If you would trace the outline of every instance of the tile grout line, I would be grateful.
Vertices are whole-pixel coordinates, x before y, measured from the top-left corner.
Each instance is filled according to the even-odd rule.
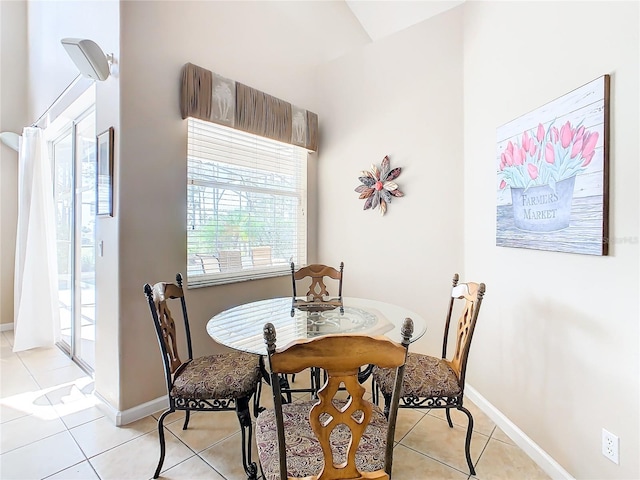
[[[408,446],[404,444],[399,444],[398,442],[398,445],[402,445],[403,447],[408,449],[418,454],[431,460],[435,461],[444,466],[452,469],[465,475],[470,476],[469,473],[465,472],[454,466],[446,463],[436,458],[415,449],[415,448]],[[395,446],[394,449],[396,448]]]
[[[494,427],[491,432],[489,436],[487,437],[487,441],[481,451],[474,465],[474,466],[476,470],[481,459],[490,442],[497,427],[495,424]],[[476,472],[476,478],[478,478],[477,475],[477,470]],[[471,476],[471,474],[469,478],[473,477]],[[496,440],[498,439],[493,439]]]

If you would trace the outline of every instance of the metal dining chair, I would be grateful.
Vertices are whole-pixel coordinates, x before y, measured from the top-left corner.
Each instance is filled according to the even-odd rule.
[[[442,357],[440,358],[413,352],[408,355],[402,388],[399,408],[444,409],[449,427],[454,428],[449,411],[454,408],[464,413],[468,418],[465,446],[465,456],[471,475],[476,475],[470,453],[470,447],[473,428],[473,417],[470,411],[463,406],[466,371],[470,347],[478,316],[485,292],[485,283],[458,283],[459,277],[457,273],[453,276],[453,282],[445,325],[442,352]],[[395,388],[393,371],[388,369],[373,367],[373,400],[377,405],[381,391],[385,402],[385,411],[389,410],[393,403],[392,396]],[[461,303],[462,312],[457,324],[454,353],[450,360],[447,359],[447,346],[452,314],[456,303]]]
[[[408,346],[413,332],[413,321],[407,317],[402,326],[402,343],[398,344],[384,337],[377,336],[336,334],[296,341],[276,351],[276,333],[274,325],[268,322],[264,328],[275,408],[262,411],[256,421],[256,439],[260,464],[265,480],[305,480],[370,479],[389,480],[392,469],[394,438],[397,410]],[[318,401],[299,401],[283,405],[278,375],[296,373],[310,367],[318,367],[327,371],[327,380],[318,394]],[[396,380],[387,418],[377,406],[364,399],[365,389],[358,381],[359,366],[373,364],[393,370]],[[348,401],[336,396],[342,385],[347,389]]]
[[[187,429],[191,411],[224,411],[235,410],[241,427],[242,455],[243,466],[248,479],[255,480],[257,475],[257,466],[251,459],[252,431],[252,422],[249,408],[251,397],[254,398],[254,417],[258,414],[261,383],[261,356],[240,352],[224,353],[193,358],[190,330],[182,281],[182,276],[179,272],[176,276],[176,283],[156,283],[153,287],[149,284],[144,284],[144,292],[148,301],[162,357],[168,394],[168,409],[158,418],[158,429],[160,445],[160,458],[153,479],[158,478],[165,458],[165,441],[163,423],[166,416],[177,410],[185,411],[185,419],[183,429]],[[176,325],[167,301],[179,299],[183,317],[187,348],[187,360],[183,363],[179,356]]]

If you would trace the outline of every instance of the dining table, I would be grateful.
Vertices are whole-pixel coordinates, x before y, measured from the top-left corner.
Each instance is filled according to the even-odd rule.
[[[269,322],[275,326],[277,346],[283,347],[296,340],[313,338],[329,334],[354,334],[383,335],[400,344],[402,340],[401,327],[406,317],[413,319],[414,331],[410,342],[417,341],[426,331],[426,321],[418,313],[394,304],[366,298],[344,297],[322,301],[309,301],[304,297],[294,298],[290,296],[259,300],[235,306],[216,314],[208,321],[206,329],[210,337],[219,343],[237,350],[261,355],[261,369],[264,380],[269,384],[270,378],[262,359],[267,352],[263,334],[264,325]],[[282,400],[291,402],[291,393],[308,392],[315,397],[322,386],[319,369],[311,369],[311,383],[309,388],[291,388],[287,375],[280,378],[281,390],[287,396]],[[362,384],[372,373],[373,365],[369,365],[359,372],[358,377]]]
[[[208,322],[206,328],[210,337],[227,347],[246,352],[263,355],[267,354],[263,334],[263,327],[268,321],[275,326],[278,346],[283,347],[293,341],[312,338],[329,334],[354,334],[383,335],[399,344],[402,340],[400,327],[407,316],[413,320],[414,328],[411,342],[418,340],[426,331],[426,321],[417,313],[401,306],[377,300],[352,297],[342,297],[340,302],[307,302],[290,296],[260,300],[238,305],[214,315]]]

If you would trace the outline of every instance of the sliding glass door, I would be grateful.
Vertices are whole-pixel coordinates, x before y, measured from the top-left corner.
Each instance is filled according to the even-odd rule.
[[[53,164],[54,192],[56,211],[56,224],[61,346],[75,361],[89,371],[93,371],[95,366],[95,254],[96,250],[95,231],[96,197],[96,143],[95,110],[93,106],[70,122],[51,143],[51,153]]]

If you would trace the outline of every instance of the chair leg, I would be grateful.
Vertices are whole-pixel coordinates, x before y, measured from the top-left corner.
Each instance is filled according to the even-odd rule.
[[[158,425],[158,430],[160,445],[160,458],[155,472],[153,478],[156,479],[158,478],[164,461],[165,455],[165,441],[163,425],[164,420],[166,416],[175,411],[173,408],[168,408],[159,418],[157,423]]]
[[[468,418],[468,424],[465,445],[465,452],[467,463],[469,467],[471,476],[476,474],[472,461],[470,453],[470,447],[473,428],[473,418],[471,414],[467,409],[462,406],[458,406],[457,409],[464,412]],[[447,409],[447,413],[449,413],[449,409]]]
[[[314,399],[317,399],[318,397],[317,393],[320,389],[322,385],[320,379],[320,369],[316,367],[312,367],[310,371],[311,379],[311,387],[314,391],[312,395]]]
[[[185,413],[185,420],[183,426],[183,430],[185,430],[187,429],[190,418],[190,410],[186,410]]]
[[[290,389],[290,385],[288,381],[288,375],[284,374],[279,376],[279,380],[280,384],[281,392],[283,392],[283,403],[292,403],[292,394]]]
[[[449,427],[452,428],[453,428],[453,425],[452,420],[450,414],[450,408],[446,408],[445,413],[446,411],[446,416],[448,423]]]
[[[252,438],[252,425],[249,407],[250,397],[243,397],[235,399],[236,405],[236,411],[241,428],[242,456],[243,467],[247,476],[248,480],[257,480],[257,463],[251,462]]]
[[[373,378],[371,381],[372,399],[372,403],[376,405],[380,404],[379,403],[379,395],[380,393],[379,388],[377,384]]]
[[[265,410],[265,408],[264,407],[260,407],[260,401],[262,385],[262,380],[260,380],[257,385],[256,387],[256,391],[253,396],[254,401],[253,410],[254,414],[254,418],[258,418],[257,417],[261,411]]]
[[[389,415],[390,405],[391,405],[392,397],[391,395],[387,395],[383,393],[383,396],[385,401],[384,410],[384,414],[387,419],[388,419]]]

